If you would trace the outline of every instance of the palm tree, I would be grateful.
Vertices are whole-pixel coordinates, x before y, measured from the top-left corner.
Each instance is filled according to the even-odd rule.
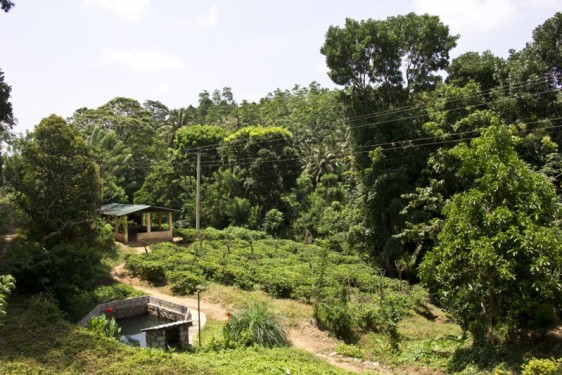
[[[188,108],[181,108],[172,110],[169,117],[165,123],[159,129],[161,137],[163,138],[168,147],[172,146],[173,141],[176,133],[179,129],[185,126],[192,124],[195,117],[194,107],[190,107]]]

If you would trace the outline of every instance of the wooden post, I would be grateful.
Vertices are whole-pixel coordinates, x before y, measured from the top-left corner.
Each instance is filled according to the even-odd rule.
[[[200,190],[201,168],[201,153],[199,148],[197,151],[197,163],[196,192],[196,230],[200,230]]]

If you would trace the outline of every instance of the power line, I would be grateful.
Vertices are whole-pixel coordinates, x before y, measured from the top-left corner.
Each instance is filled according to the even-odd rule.
[[[422,106],[412,105],[379,112],[375,112],[345,120],[350,122],[369,118],[400,114],[409,112],[413,110],[423,110],[431,107],[430,103]],[[415,119],[428,116],[425,112],[414,116],[404,117],[356,125],[351,125],[346,129],[351,130],[379,125],[382,125],[399,121]],[[212,149],[220,147],[227,147],[231,148],[240,147],[244,147],[246,139],[242,139],[238,141],[224,142],[216,143],[199,147],[200,150]],[[474,98],[483,100],[482,91],[472,95],[462,95],[446,100],[440,104],[454,103],[461,100]],[[523,81],[518,84],[511,85],[508,87],[517,87],[527,85],[530,83],[541,83],[550,81],[554,81],[554,78],[543,78]],[[472,108],[476,108],[513,99],[508,97],[505,97],[492,101],[469,105]],[[284,138],[273,138],[273,139],[258,141],[252,144],[268,143],[286,139]],[[558,91],[560,90],[556,88],[536,93],[532,95],[540,95]],[[463,110],[466,108],[453,108],[455,109],[444,110],[440,113],[448,113]],[[492,89],[484,91],[491,91]],[[363,118],[363,116],[368,116]]]
[[[412,149],[422,147],[445,144],[470,140],[478,138],[478,136],[453,139],[442,139],[442,136],[433,136],[435,137],[430,137],[411,139],[401,141],[380,143],[382,144],[369,145],[372,149],[360,151],[352,151],[350,155],[356,155],[368,153],[380,147],[382,152],[403,149]],[[201,163],[208,167],[215,167],[219,166],[228,167],[250,165],[257,159],[255,158],[237,159],[241,162],[223,164],[225,163]],[[281,158],[273,159],[266,159],[261,161],[262,164],[301,160],[303,157],[294,157],[290,156],[286,158],[281,157],[289,155],[280,155]],[[539,130],[556,129],[561,128],[562,125],[552,125],[554,126],[539,127],[532,129],[519,130],[514,133],[526,133]],[[464,132],[452,135],[452,136],[470,134],[482,132],[482,128],[477,130]],[[421,141],[434,140],[436,139],[441,139],[441,140],[434,142],[415,144],[412,142]],[[518,125],[528,125],[543,121],[541,120],[533,122],[525,123],[521,123]],[[336,156],[347,156],[350,154],[344,153],[336,154]],[[562,117],[556,117],[549,120],[560,120]],[[382,147],[384,146],[391,146],[389,147]]]

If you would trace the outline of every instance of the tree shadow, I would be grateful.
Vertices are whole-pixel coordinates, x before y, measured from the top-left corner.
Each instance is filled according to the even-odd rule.
[[[461,372],[468,367],[475,367],[480,371],[491,371],[498,366],[502,364],[515,373],[519,373],[522,366],[532,358],[562,358],[562,326],[559,326],[544,334],[527,335],[516,342],[504,345],[472,347],[468,348],[460,348],[455,351],[448,364],[447,371],[452,373]]]

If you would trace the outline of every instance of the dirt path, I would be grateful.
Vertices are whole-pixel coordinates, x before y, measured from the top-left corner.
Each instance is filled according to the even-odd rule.
[[[289,330],[290,339],[294,347],[305,350],[324,360],[330,364],[349,371],[358,373],[368,371],[373,371],[385,374],[393,373],[374,362],[366,361],[336,355],[335,350],[338,342],[332,338],[325,332],[319,330],[313,325],[311,321],[304,321]],[[138,290],[150,295],[161,298],[189,306],[192,310],[192,317],[194,321],[194,328],[190,336],[190,340],[196,339],[197,329],[197,299],[192,297],[184,296],[173,296],[166,287],[156,287],[135,277],[132,277],[124,267],[124,263],[113,268],[112,273],[113,278],[118,281],[129,285]],[[227,309],[219,304],[208,301],[202,298],[200,302],[200,308],[202,313],[201,324],[203,328],[207,318],[225,322],[227,319]],[[142,248],[137,252],[144,253],[144,249]]]

